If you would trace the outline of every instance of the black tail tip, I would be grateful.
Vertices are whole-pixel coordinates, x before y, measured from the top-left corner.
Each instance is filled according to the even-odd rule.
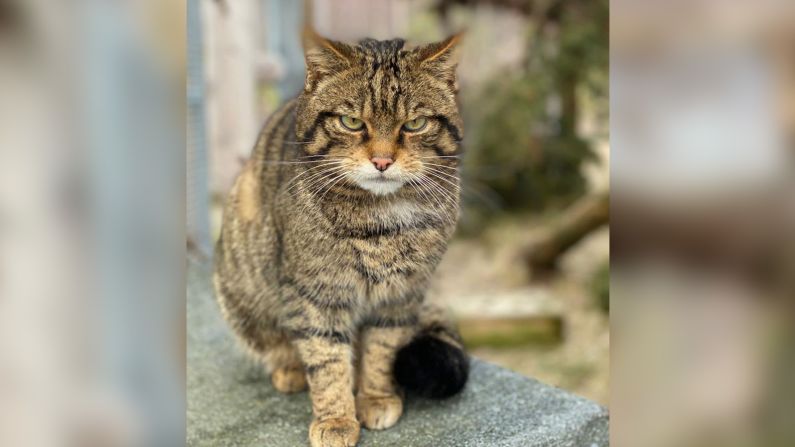
[[[463,350],[428,334],[421,334],[400,350],[397,355],[394,366],[394,372],[396,381],[407,390],[424,397],[440,399],[452,396],[462,390],[468,378],[469,372],[469,358]]]

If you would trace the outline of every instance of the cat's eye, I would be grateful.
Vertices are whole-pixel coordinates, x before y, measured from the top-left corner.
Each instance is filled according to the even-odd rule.
[[[340,121],[344,127],[350,130],[355,131],[361,130],[364,126],[364,122],[360,119],[345,115],[340,116]]]
[[[416,132],[422,130],[426,126],[427,122],[427,118],[423,117],[419,117],[412,120],[408,121],[403,124],[403,130],[411,132]]]

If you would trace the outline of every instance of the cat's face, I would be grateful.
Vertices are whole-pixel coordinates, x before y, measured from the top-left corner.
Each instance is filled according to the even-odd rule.
[[[307,76],[305,89],[299,100],[296,129],[298,138],[308,160],[317,161],[316,171],[333,171],[334,177],[327,176],[327,181],[354,185],[376,195],[388,195],[406,186],[455,180],[461,134],[461,126],[456,101],[455,64],[452,53],[458,40],[457,35],[441,42],[410,50],[404,49],[402,40],[383,41],[365,40],[355,46],[329,41],[310,34],[307,44]]]

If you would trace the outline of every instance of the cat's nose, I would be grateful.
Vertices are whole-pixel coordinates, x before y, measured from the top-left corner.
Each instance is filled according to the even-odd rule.
[[[388,169],[393,163],[393,159],[384,157],[374,157],[370,159],[373,164],[377,170],[382,172]]]

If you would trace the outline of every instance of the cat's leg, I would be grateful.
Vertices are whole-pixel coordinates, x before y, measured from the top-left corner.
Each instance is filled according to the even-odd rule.
[[[267,319],[259,320],[247,317],[252,314],[261,312],[254,308],[246,307],[257,301],[257,297],[235,287],[238,282],[237,278],[227,280],[216,272],[213,277],[216,295],[223,316],[251,357],[263,363],[266,370],[270,375],[274,387],[279,391],[285,393],[291,393],[305,390],[307,386],[304,369],[299,356],[286,333],[276,327],[274,322]]]
[[[278,343],[274,343],[264,355],[265,362],[271,374],[271,380],[275,389],[283,393],[293,393],[303,391],[307,389],[307,383],[305,370],[296,349],[288,339],[282,336]]]
[[[385,316],[373,319],[373,323],[362,328],[361,337],[359,368],[356,402],[358,418],[366,428],[376,430],[389,428],[397,422],[403,411],[403,401],[401,393],[394,379],[393,366],[397,351],[408,343],[416,331],[417,318],[412,314],[395,314],[390,312],[391,316]]]
[[[310,426],[309,433],[311,447],[351,447],[356,445],[360,431],[360,425],[356,418],[353,391],[354,370],[353,365],[353,350],[350,337],[336,330],[315,328],[304,328],[293,332],[295,336],[293,342],[303,362],[309,386],[314,418]]]
[[[251,356],[261,362],[270,375],[272,384],[277,391],[284,393],[293,393],[303,391],[307,389],[306,373],[297,350],[291,343],[289,338],[281,331],[277,329],[264,329],[259,325],[238,334]]]

